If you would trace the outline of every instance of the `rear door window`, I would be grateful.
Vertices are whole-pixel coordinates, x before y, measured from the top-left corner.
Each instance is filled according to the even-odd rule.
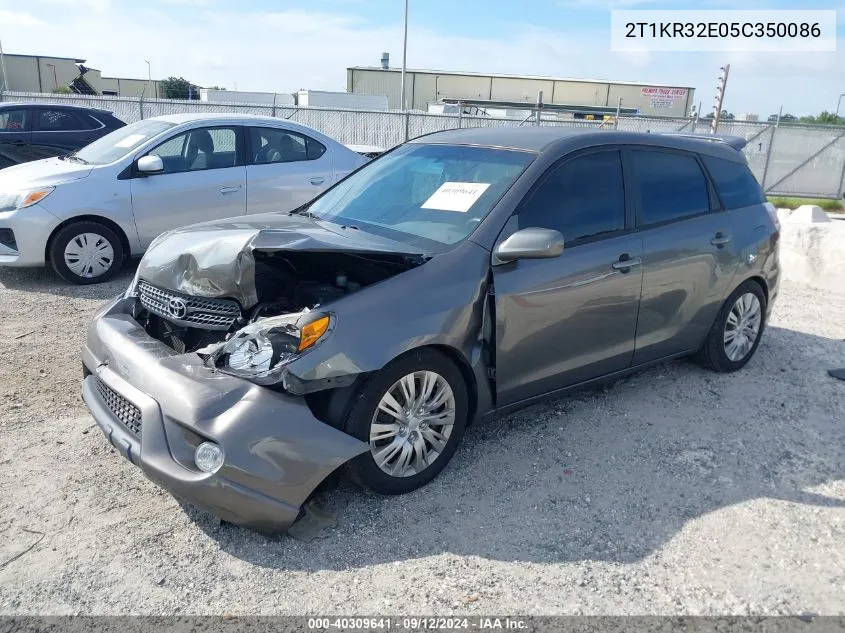
[[[694,155],[677,152],[653,150],[631,150],[634,177],[639,195],[639,210],[638,225],[643,226],[650,226],[679,220],[708,212],[710,208],[710,204],[707,181],[698,161]]]
[[[265,128],[253,127],[249,129],[252,153],[251,163],[256,165],[316,160],[325,153],[326,147],[314,139],[298,133],[278,128]]]
[[[728,210],[759,204],[765,202],[765,197],[761,187],[747,165],[704,155],[701,158],[713,181],[724,208]]]
[[[93,125],[73,112],[62,110],[38,109],[36,119],[35,131],[78,131],[91,129]]]

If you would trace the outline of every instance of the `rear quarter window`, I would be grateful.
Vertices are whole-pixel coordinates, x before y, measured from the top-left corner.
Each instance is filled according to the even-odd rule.
[[[708,156],[701,156],[702,160],[714,183],[718,194],[725,209],[734,209],[759,204],[766,201],[761,187],[747,165]]]

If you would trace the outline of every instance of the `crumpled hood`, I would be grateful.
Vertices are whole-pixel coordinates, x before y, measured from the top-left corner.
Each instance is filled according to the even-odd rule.
[[[30,188],[44,186],[51,186],[85,178],[92,172],[92,166],[55,158],[54,157],[11,166],[0,170],[0,188],[5,189],[11,188],[16,189]]]
[[[255,251],[271,252],[282,251],[339,252],[362,254],[381,254],[388,253],[418,257],[425,253],[406,244],[299,215],[271,213],[251,216],[242,220],[238,218],[213,221],[182,228],[162,234],[149,247],[139,265],[137,277],[155,285],[188,295],[212,298],[226,297],[236,299],[246,310],[259,302],[255,282]]]

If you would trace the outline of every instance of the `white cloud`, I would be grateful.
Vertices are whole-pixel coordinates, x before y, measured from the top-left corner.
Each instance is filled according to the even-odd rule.
[[[78,7],[81,5],[95,11],[100,12],[107,11],[111,6],[111,0],[37,0],[42,4],[74,7]]]
[[[155,0],[163,4],[178,5],[185,5],[199,7],[205,7],[212,6],[216,0]]]
[[[44,26],[46,24],[30,13],[10,10],[0,10],[0,23],[5,27],[28,28],[36,28]]]
[[[92,36],[81,38],[78,33],[92,33],[90,15],[59,5],[38,10],[34,0],[29,3],[29,13],[7,10],[13,0],[0,0],[0,22],[5,26],[15,15],[16,27],[3,32],[4,49],[9,53],[50,54],[84,58],[107,76],[147,77],[146,58],[151,61],[153,77],[183,76],[200,85],[221,85],[242,90],[290,91],[302,88],[345,90],[347,66],[378,64],[382,51],[389,51],[395,66],[401,58],[402,42],[401,11],[394,25],[377,26],[354,15],[354,9],[338,7],[337,11],[219,11],[222,0],[194,12],[188,21],[164,1],[148,3],[106,3],[97,17],[97,27]],[[720,65],[732,63],[726,105],[730,111],[768,114],[781,104],[796,114],[829,109],[845,85],[845,45],[840,38],[839,52],[801,54],[611,53],[606,27],[594,30],[511,24],[508,37],[448,35],[412,25],[409,36],[408,67],[622,80],[696,86],[696,101],[711,102]],[[84,0],[101,4],[105,0]]]

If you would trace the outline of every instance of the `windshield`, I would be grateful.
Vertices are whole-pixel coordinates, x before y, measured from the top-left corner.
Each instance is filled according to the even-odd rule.
[[[478,225],[534,158],[533,154],[516,151],[476,147],[440,145],[407,144],[364,167],[328,191],[308,207],[308,213],[321,219],[343,225],[347,225],[391,239],[417,244],[429,249],[453,244],[467,237]]]
[[[104,136],[74,153],[73,156],[89,164],[107,164],[117,161],[132,151],[142,143],[168,129],[174,126],[174,124],[158,120],[142,120],[118,129]]]

